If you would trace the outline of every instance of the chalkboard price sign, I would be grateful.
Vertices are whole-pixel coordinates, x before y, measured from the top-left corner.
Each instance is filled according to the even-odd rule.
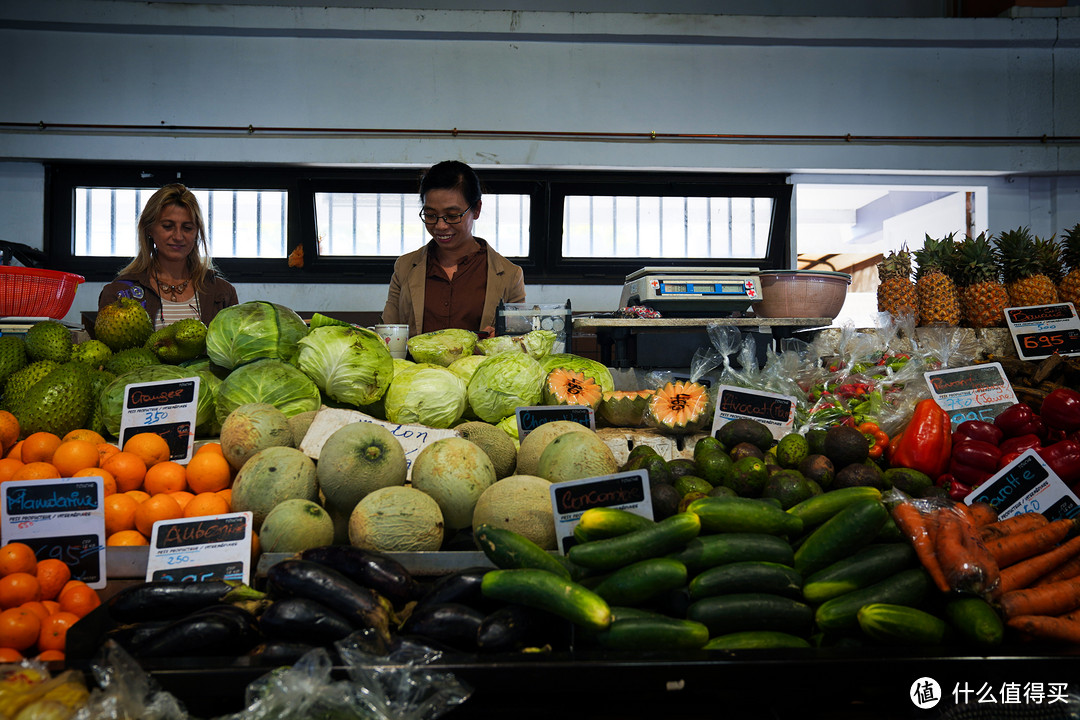
[[[81,580],[87,584],[96,583],[103,579],[100,573],[101,555],[104,548],[98,536],[93,534],[39,538],[28,537],[19,541],[32,548],[38,560],[59,559],[69,567],[72,579]]]
[[[243,581],[243,564],[237,562],[196,566],[189,566],[181,570],[169,569],[156,570],[151,577],[151,581],[177,582],[205,582],[234,580]]]
[[[1052,305],[1032,306],[1005,309],[1006,320],[1013,338],[1018,354],[1023,360],[1034,360],[1048,357],[1056,353],[1062,355],[1080,355],[1080,321],[1071,302]]]
[[[748,418],[756,420],[768,426],[775,438],[779,439],[793,429],[796,401],[794,397],[732,386],[722,385],[718,389],[712,434],[729,421],[738,418]]]
[[[240,514],[230,516],[217,516],[193,519],[164,525],[156,537],[155,547],[162,548],[182,547],[224,542],[237,542],[243,540],[247,530],[247,519]]]
[[[193,449],[201,378],[196,377],[167,381],[129,384],[125,388],[124,405],[121,417],[121,429],[119,434],[122,444],[133,435],[145,432],[152,432],[160,435],[168,442],[170,449],[170,460],[184,462],[190,459]]]
[[[186,457],[189,444],[193,441],[195,433],[190,422],[184,421],[180,422],[154,424],[152,431],[144,427],[128,427],[123,430],[121,441],[121,446],[134,435],[151,431],[161,436],[168,443],[170,450],[170,460],[182,459]]]
[[[594,507],[613,507],[654,519],[648,473],[642,469],[615,474],[553,484],[550,489],[552,507],[555,520],[557,541],[565,553],[574,542],[573,530],[583,512]]]
[[[519,441],[523,439],[530,432],[545,423],[560,420],[576,422],[595,431],[595,414],[593,409],[585,406],[563,405],[552,405],[550,406],[539,406],[519,407],[516,411]]]
[[[242,512],[209,517],[180,519],[156,522],[152,528],[146,580],[162,579],[177,581],[235,579],[248,582],[250,577],[251,531],[252,513]]]
[[[1000,363],[994,362],[977,365],[927,372],[924,376],[935,402],[949,414],[953,427],[967,420],[980,420],[990,422],[1001,412],[1018,401]]]
[[[969,505],[975,502],[988,503],[998,511],[999,518],[1004,519],[1024,512],[1039,512],[1051,520],[1072,517],[1080,511],[1080,501],[1034,450],[1028,450],[968,495],[965,502]]]

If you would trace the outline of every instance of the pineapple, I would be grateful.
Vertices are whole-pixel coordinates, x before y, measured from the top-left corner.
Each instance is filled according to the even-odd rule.
[[[899,252],[893,251],[878,265],[878,270],[880,283],[877,292],[878,312],[888,312],[894,316],[912,314],[915,318],[914,322],[917,326],[919,321],[916,288],[911,278],[911,256],[905,245]]]
[[[918,268],[916,274],[916,288],[918,300],[918,312],[922,325],[940,324],[951,325],[959,324],[961,316],[959,299],[955,284],[947,273],[953,252],[953,233],[942,240],[937,240],[926,235],[924,247],[914,252]]]
[[[997,253],[989,237],[983,232],[976,237],[968,237],[957,245],[956,252],[955,278],[958,286],[964,325],[977,328],[1001,326],[1005,324],[1004,310],[1009,306],[1009,297],[1005,287],[1000,280]]]
[[[1080,222],[1070,229],[1065,231],[1063,239],[1063,256],[1068,272],[1058,285],[1059,300],[1073,303],[1074,307],[1080,308]]]
[[[998,248],[1002,271],[1009,297],[1010,306],[1019,307],[1052,304],[1058,302],[1057,289],[1052,280],[1043,272],[1042,261],[1037,252],[1036,242],[1028,228],[1019,228],[1015,231],[1003,231],[998,239]]]

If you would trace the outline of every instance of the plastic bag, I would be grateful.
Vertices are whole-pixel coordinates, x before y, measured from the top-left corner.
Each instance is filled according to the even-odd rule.
[[[75,720],[126,720],[133,717],[142,720],[186,720],[189,716],[184,707],[176,697],[162,689],[116,641],[108,640],[92,663],[91,670],[98,687],[92,691],[86,705],[75,714]]]
[[[715,323],[708,323],[706,330],[712,344],[712,348],[704,347],[698,348],[691,361],[691,379],[696,382],[698,378],[708,375],[718,368],[721,376],[731,369],[730,356],[738,351],[742,338],[742,333],[737,327]]]

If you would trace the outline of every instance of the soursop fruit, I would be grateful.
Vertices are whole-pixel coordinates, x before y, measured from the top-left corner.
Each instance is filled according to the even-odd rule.
[[[153,322],[146,310],[138,301],[130,298],[119,298],[114,302],[109,304],[99,310],[94,326],[94,336],[115,352],[130,348],[142,347],[153,332]]]
[[[113,351],[104,343],[98,340],[95,339],[82,342],[73,346],[71,356],[71,360],[85,364],[92,368],[101,368],[108,359],[113,355]]]
[[[186,318],[173,323],[154,332],[147,341],[145,346],[153,351],[163,363],[172,364],[177,364],[188,361],[205,354],[207,326],[200,320],[195,318]]]
[[[49,360],[41,360],[27,364],[24,368],[13,373],[9,376],[5,385],[4,395],[7,400],[15,400],[25,395],[34,385],[40,381],[53,370],[61,365],[57,362]]]
[[[130,348],[116,352],[102,365],[104,370],[118,376],[146,366],[162,364],[156,355],[149,349],[142,347]]]
[[[25,367],[29,361],[27,357],[23,338],[13,335],[0,336],[0,383],[5,383],[11,374]]]
[[[59,365],[31,387],[21,399],[16,401],[15,408],[11,411],[18,417],[23,438],[35,432],[50,432],[62,437],[72,430],[85,427],[92,413],[90,373],[84,364],[70,362]]]
[[[70,330],[60,322],[50,320],[36,323],[29,328],[24,338],[26,353],[30,361],[49,360],[59,363],[64,363],[70,360],[73,344]]]

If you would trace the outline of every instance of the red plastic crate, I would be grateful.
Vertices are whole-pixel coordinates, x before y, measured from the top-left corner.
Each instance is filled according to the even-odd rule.
[[[47,317],[55,319],[63,319],[70,309],[78,287],[84,280],[83,276],[59,271],[12,266],[0,266],[0,317]]]

